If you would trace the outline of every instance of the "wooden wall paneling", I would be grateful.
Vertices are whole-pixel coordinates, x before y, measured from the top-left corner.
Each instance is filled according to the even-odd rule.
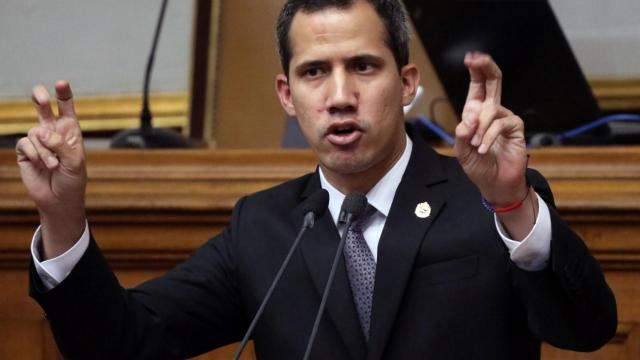
[[[194,4],[195,8],[192,41],[190,88],[190,116],[189,133],[192,140],[215,148],[215,142],[213,131],[213,127],[215,103],[215,93],[218,56],[220,13],[221,0],[196,0]]]
[[[627,340],[625,349],[626,351],[625,356],[626,354],[627,359],[632,359],[637,358],[640,353],[640,325],[635,325],[631,330]]]
[[[125,128],[139,128],[139,115],[141,107],[141,97],[137,95],[105,95],[103,96],[79,97],[74,99],[76,109],[83,131],[90,133],[96,131],[115,131]],[[153,122],[154,126],[187,129],[188,121],[188,96],[184,93],[172,93],[170,94],[159,94],[150,96],[150,106],[154,117]],[[0,102],[0,135],[15,134],[25,134],[29,129],[37,124],[36,113],[30,98],[20,99]],[[53,102],[52,107],[57,114],[57,104]]]
[[[0,322],[0,359],[39,359],[47,352],[46,327],[42,311],[37,304],[27,297],[27,279],[26,266],[20,269],[0,269]]]
[[[241,196],[263,189],[313,170],[315,166],[314,154],[306,151],[248,150],[124,151],[92,151],[88,153],[89,181],[87,192],[88,213],[92,228],[112,267],[123,284],[129,286],[158,275],[187,257],[193,250],[226,225],[235,202]],[[559,211],[584,239],[594,255],[604,268],[606,276],[617,297],[620,322],[617,337],[599,352],[587,354],[569,352],[543,346],[544,359],[627,359],[640,358],[638,341],[640,314],[640,230],[640,147],[603,147],[599,148],[551,148],[531,151],[530,165],[546,175],[554,191]],[[19,340],[5,344],[11,337],[0,336],[0,359],[9,356],[18,357],[36,346],[43,359],[52,359],[58,356],[44,324],[40,308],[27,297],[26,268],[29,259],[28,244],[37,223],[37,215],[21,184],[13,151],[0,151],[0,288],[7,289],[0,298],[0,329],[12,328],[25,335],[20,337],[34,346],[24,350]],[[236,347],[231,346],[206,355],[203,359],[229,358]],[[451,153],[451,149],[442,149],[444,153]]]
[[[610,112],[631,111],[640,112],[640,79],[593,79],[589,81],[601,109]]]
[[[218,52],[218,66],[215,101],[215,112],[213,120],[213,137],[218,148],[278,148],[281,144],[286,116],[277,99],[274,82],[276,73],[281,72],[275,44],[275,27],[277,15],[282,4],[281,0],[263,0],[258,2],[250,0],[222,1],[220,16]]]

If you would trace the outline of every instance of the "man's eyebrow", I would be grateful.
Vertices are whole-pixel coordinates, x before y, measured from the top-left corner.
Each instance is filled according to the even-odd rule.
[[[359,54],[354,56],[349,59],[349,62],[361,62],[378,63],[382,63],[385,61],[382,57],[371,54]]]
[[[384,59],[382,57],[371,54],[365,53],[363,54],[358,54],[348,58],[347,63],[351,64],[355,63],[364,62],[369,63],[380,64],[384,63]],[[298,73],[307,69],[312,68],[321,68],[326,67],[329,61],[321,60],[308,60],[301,63],[294,67],[294,72]]]
[[[327,62],[326,61],[318,60],[308,60],[310,61],[305,61],[295,66],[295,70],[296,72],[303,71],[306,69],[318,67],[322,67],[326,66]]]

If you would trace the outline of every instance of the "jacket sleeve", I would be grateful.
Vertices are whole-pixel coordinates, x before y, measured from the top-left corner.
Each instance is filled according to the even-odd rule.
[[[83,257],[66,279],[52,290],[46,292],[32,264],[30,271],[30,294],[43,308],[49,321],[59,348],[66,359],[175,359],[195,356],[220,346],[240,340],[246,325],[234,275],[234,254],[232,235],[244,200],[240,200],[236,206],[230,227],[206,243],[184,262],[161,277],[144,283],[133,289],[123,289],[111,270],[93,238]]]
[[[520,269],[513,263],[510,267],[513,284],[526,308],[528,324],[531,331],[541,339],[556,347],[579,351],[594,351],[606,344],[615,334],[617,325],[617,314],[615,298],[605,280],[604,275],[598,263],[589,252],[582,239],[569,228],[560,218],[555,208],[553,196],[545,179],[534,170],[528,170],[527,175],[529,182],[549,206],[552,227],[551,254],[549,265],[543,271],[531,272]]]

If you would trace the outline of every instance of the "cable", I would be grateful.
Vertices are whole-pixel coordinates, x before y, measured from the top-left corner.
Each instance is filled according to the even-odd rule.
[[[417,118],[418,121],[425,126],[434,133],[441,139],[450,145],[454,145],[456,140],[436,123],[429,118],[423,115],[419,115]]]
[[[611,122],[640,122],[640,114],[622,113],[620,114],[615,114],[602,117],[594,121],[565,132],[558,134],[544,134],[544,139],[554,144],[562,144],[563,141],[577,136],[596,128]],[[450,145],[455,145],[455,139],[430,118],[423,115],[419,115],[416,120],[429,129],[441,139]],[[528,145],[535,147],[544,145],[544,143],[538,144],[539,140],[534,140],[535,144],[531,143]],[[430,111],[433,111],[432,106],[430,106]],[[447,99],[435,99],[441,101]]]
[[[610,122],[617,121],[640,121],[640,115],[625,113],[620,114],[615,114],[607,116],[602,117],[590,123],[580,126],[576,128],[563,133],[559,135],[560,141],[574,137]]]

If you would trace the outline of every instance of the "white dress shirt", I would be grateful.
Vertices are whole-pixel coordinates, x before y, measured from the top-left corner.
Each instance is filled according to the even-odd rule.
[[[508,238],[496,215],[493,216],[499,234],[509,251],[511,260],[520,268],[529,271],[537,271],[546,267],[550,257],[551,227],[549,210],[545,202],[536,194],[538,198],[539,209],[536,221],[530,233],[521,241],[515,241]],[[413,143],[407,135],[404,152],[401,157],[380,181],[366,194],[368,202],[379,211],[371,217],[363,234],[376,262],[379,240],[398,186],[409,162]],[[36,270],[47,289],[52,289],[65,279],[82,257],[88,246],[90,239],[87,223],[84,233],[72,248],[58,257],[41,262],[39,251],[41,239],[40,226],[36,231],[31,242],[31,251]],[[328,181],[320,168],[320,176],[321,186],[329,192],[329,203],[328,208],[337,227],[341,205],[345,196],[332,185]],[[338,227],[341,233],[345,230]]]

